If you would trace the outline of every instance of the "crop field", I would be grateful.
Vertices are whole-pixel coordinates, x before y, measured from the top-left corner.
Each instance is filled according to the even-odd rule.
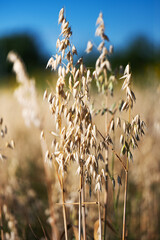
[[[63,7],[59,12],[58,20],[61,32],[56,43],[57,53],[49,58],[46,67],[52,71],[52,77],[44,74],[45,88],[37,85],[36,80],[29,75],[23,59],[14,50],[8,53],[7,60],[13,69],[12,80],[16,82],[12,88],[0,87],[0,126],[1,130],[0,157],[0,240],[34,239],[57,240],[64,239],[68,240],[72,239],[81,240],[92,239],[96,240],[101,239],[107,240],[128,239],[156,240],[160,239],[160,186],[160,113],[159,109],[160,103],[160,86],[157,82],[154,87],[135,86],[134,81],[135,77],[130,65],[120,66],[116,72],[112,67],[111,56],[113,52],[113,47],[109,42],[109,37],[106,35],[102,12],[98,16],[96,24],[96,34],[100,44],[96,46],[89,40],[85,50],[88,55],[97,47],[98,56],[93,67],[85,66],[85,60],[77,55],[78,51],[71,40],[72,31]]]

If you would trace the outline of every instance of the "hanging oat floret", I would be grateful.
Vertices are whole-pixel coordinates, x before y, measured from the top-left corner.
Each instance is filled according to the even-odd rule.
[[[87,45],[86,52],[89,53],[92,51],[93,45],[91,41],[88,41]]]
[[[126,98],[125,102],[124,102],[122,107],[121,110],[122,111],[126,110],[127,111],[129,107],[130,104],[131,108],[133,107],[133,102],[137,101],[136,100],[135,94],[134,93],[131,89],[131,77],[132,77],[130,72],[130,68],[129,64],[128,64],[125,69],[124,71],[124,75],[119,79],[124,79],[123,85],[122,86],[122,90],[126,90]]]
[[[95,33],[96,36],[100,36],[102,40],[106,40],[109,41],[109,40],[108,36],[104,33],[105,29],[103,18],[103,17],[102,13],[100,13],[98,18],[97,19],[96,25],[98,25],[98,26]]]

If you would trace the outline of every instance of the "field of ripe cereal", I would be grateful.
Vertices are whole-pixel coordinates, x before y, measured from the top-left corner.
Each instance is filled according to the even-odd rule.
[[[119,67],[118,71],[114,71],[110,57],[113,52],[113,48],[105,31],[105,24],[101,12],[98,17],[96,23],[96,34],[100,44],[97,46],[89,40],[85,50],[88,55],[95,47],[98,54],[93,68],[85,65],[85,60],[77,55],[78,51],[72,41],[72,29],[63,7],[59,13],[58,21],[61,31],[56,43],[57,52],[48,60],[47,67],[54,71],[52,81],[43,80],[47,82],[46,90],[37,88],[36,81],[29,76],[24,62],[16,52],[10,51],[7,58],[13,69],[13,78],[18,84],[11,89],[1,88],[0,93],[0,125],[1,131],[0,162],[0,239],[4,240],[15,239],[48,239],[52,240],[69,239],[105,239],[159,239],[160,208],[159,204],[160,196],[160,152],[159,148],[160,134],[160,86],[156,85],[150,89],[134,86],[134,74],[129,64]]]

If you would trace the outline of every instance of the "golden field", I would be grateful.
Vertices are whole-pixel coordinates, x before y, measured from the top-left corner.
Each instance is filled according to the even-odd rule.
[[[9,232],[13,230],[18,235],[13,239],[35,239],[35,235],[40,239],[48,239],[51,233],[49,221],[50,221],[48,206],[48,202],[46,182],[43,163],[44,159],[42,155],[40,140],[40,130],[33,126],[26,128],[21,112],[21,108],[13,94],[13,90],[2,89],[0,95],[0,102],[1,108],[0,113],[3,120],[8,129],[8,133],[2,141],[1,145],[4,146],[5,142],[13,139],[15,143],[15,149],[4,150],[8,158],[0,163],[1,175],[1,207],[7,206],[8,211],[10,218],[5,220],[5,213],[3,213],[3,221],[5,232]],[[159,190],[160,174],[160,152],[159,148],[160,134],[160,114],[159,110],[160,98],[160,94],[158,88],[154,90],[146,90],[136,89],[135,94],[137,99],[133,109],[133,116],[134,112],[139,113],[146,124],[145,134],[138,147],[135,151],[134,162],[130,164],[129,186],[128,193],[127,228],[129,233],[129,239],[159,239],[159,221],[160,217],[159,200],[160,194]],[[109,219],[115,227],[118,225],[120,230],[122,225],[122,209],[124,186],[123,182],[124,174],[120,167],[119,162],[115,160],[115,177],[122,173],[122,186],[120,186],[120,197],[117,215],[116,217],[113,205],[113,193],[111,181],[109,179]],[[61,234],[63,233],[63,224],[62,207],[56,203],[61,203],[61,196],[59,184],[55,172],[54,165],[51,170],[52,180],[52,195],[54,206],[56,224]],[[50,131],[55,130],[54,120],[49,111],[48,104],[43,101],[42,92],[38,91],[38,103],[48,146],[50,145]],[[70,171],[65,180],[65,189],[67,193],[66,201],[71,202],[78,201],[76,166],[72,163]],[[92,228],[94,223],[97,219],[97,208],[92,206],[87,206],[86,212],[89,236],[93,238]],[[67,209],[68,222],[76,225],[78,222],[78,207],[72,206]],[[96,116],[94,120],[101,130],[104,134],[104,118]],[[120,239],[108,226],[106,231],[109,231],[110,239]],[[94,98],[98,105],[99,98],[96,94],[92,94],[92,99]],[[116,183],[115,190],[115,194],[117,194],[118,188],[118,184]],[[115,94],[117,97],[122,94],[121,90]],[[97,199],[93,192],[91,199]],[[119,140],[117,140],[115,145],[119,146]],[[9,223],[14,226],[9,229]],[[88,195],[88,202],[90,200]]]

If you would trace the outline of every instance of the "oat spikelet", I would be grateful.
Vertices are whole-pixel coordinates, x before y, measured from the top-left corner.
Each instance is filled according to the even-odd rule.
[[[91,41],[88,41],[87,45],[86,52],[89,53],[92,51],[93,45]]]

